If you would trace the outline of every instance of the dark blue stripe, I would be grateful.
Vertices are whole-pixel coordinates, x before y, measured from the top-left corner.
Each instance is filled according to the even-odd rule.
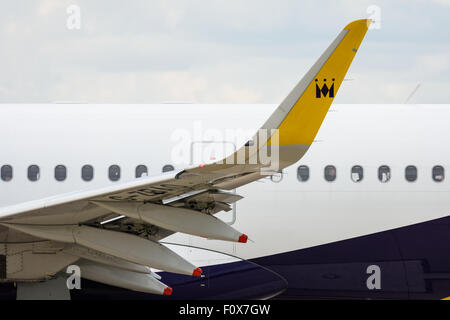
[[[251,260],[206,267],[202,268],[206,276],[202,279],[162,272],[164,282],[173,287],[174,293],[170,298],[134,292],[86,280],[82,281],[82,291],[72,290],[72,299],[254,299],[268,297],[279,294],[277,298],[363,298],[440,299],[450,295],[450,216],[431,221],[332,243]],[[366,283],[368,277],[367,270],[369,265],[378,265],[381,271],[381,289],[368,290]],[[0,295],[5,298],[14,293],[15,289],[10,285],[3,285],[0,289]]]

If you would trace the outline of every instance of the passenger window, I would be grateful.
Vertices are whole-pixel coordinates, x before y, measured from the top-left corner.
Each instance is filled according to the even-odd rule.
[[[40,170],[38,166],[36,165],[30,165],[28,168],[28,179],[31,181],[38,181],[40,177]]]
[[[416,167],[412,165],[405,167],[405,178],[408,182],[412,182],[416,181],[418,175]]]
[[[93,179],[94,175],[94,170],[92,166],[90,165],[84,165],[82,168],[82,173],[81,171],[82,179],[85,181],[91,181]]]
[[[378,179],[379,177],[380,182],[385,183],[389,181],[391,177],[391,174],[390,169],[388,166],[384,165],[382,166],[380,166],[378,170]]]
[[[141,177],[146,176],[148,175],[148,171],[146,166],[144,165],[139,165],[136,167],[135,174],[136,178],[140,178]]]
[[[1,179],[6,182],[11,181],[13,176],[13,171],[12,166],[8,165],[3,165],[1,168]]]
[[[171,165],[169,164],[164,166],[163,166],[162,170],[163,174],[165,172],[173,171],[174,169],[175,168]]]
[[[335,180],[336,178],[336,167],[332,165],[329,165],[325,167],[324,172],[324,176],[326,181],[331,182]]]
[[[66,179],[67,175],[67,171],[65,166],[63,165],[57,165],[55,168],[55,179],[58,181],[64,181]]]
[[[300,182],[304,182],[308,181],[310,173],[309,172],[309,167],[305,165],[302,165],[298,167],[297,172],[297,177]]]
[[[351,168],[351,178],[353,182],[360,182],[363,178],[363,167],[358,165],[356,165]]]
[[[109,179],[112,181],[118,181],[120,178],[120,167],[117,165],[111,165],[109,168]]]
[[[442,166],[438,165],[432,168],[432,176],[433,180],[437,182],[441,182],[444,180],[445,176],[444,168]]]

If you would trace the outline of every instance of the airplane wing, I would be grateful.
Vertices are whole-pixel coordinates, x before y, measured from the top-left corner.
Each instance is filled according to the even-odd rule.
[[[346,26],[250,141],[231,155],[220,161],[154,177],[142,178],[132,182],[119,184],[104,188],[71,193],[0,209],[0,224],[14,231],[38,238],[79,245],[139,265],[149,266],[168,271],[198,276],[202,271],[156,242],[176,231],[216,239],[240,242],[246,242],[248,237],[213,216],[217,212],[230,209],[231,204],[243,197],[227,191],[247,184],[272,174],[298,161],[310,147],[321,125],[370,24],[370,20],[357,20]],[[159,285],[158,293],[165,292],[164,286]],[[112,219],[123,216],[125,218],[107,222]],[[149,251],[152,257],[148,258]]]

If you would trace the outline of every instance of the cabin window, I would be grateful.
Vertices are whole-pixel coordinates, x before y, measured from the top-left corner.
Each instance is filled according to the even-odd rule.
[[[36,165],[30,165],[28,168],[28,173],[27,173],[29,181],[38,181],[40,177],[40,168]]]
[[[297,178],[300,182],[304,182],[308,181],[310,175],[309,168],[308,166],[304,165],[300,165],[297,170]]]
[[[63,165],[57,165],[55,168],[55,173],[54,171],[55,177],[55,179],[58,181],[64,181],[66,179],[67,175],[67,170],[65,166]]]
[[[413,182],[417,180],[418,172],[416,167],[412,165],[405,167],[405,179],[409,182]]]
[[[360,182],[363,178],[363,167],[358,165],[356,165],[351,168],[351,178],[353,182]]]
[[[120,172],[121,174],[120,167],[117,165],[111,165],[108,170],[109,178],[112,181],[118,181],[120,178]]]
[[[84,181],[90,181],[93,179],[94,175],[94,168],[90,165],[84,165],[82,168],[81,176]]]
[[[326,181],[331,182],[335,180],[336,178],[336,167],[332,165],[329,165],[325,167],[324,172],[324,176]]]
[[[13,170],[12,166],[8,165],[3,165],[1,168],[1,178],[2,180],[7,182],[12,180],[13,174]]]
[[[444,180],[445,176],[444,168],[442,166],[438,165],[432,168],[432,176],[433,180],[437,182],[441,182]]]
[[[380,182],[385,183],[389,181],[391,177],[391,174],[390,167],[386,165],[385,165],[378,167],[378,180],[379,178]]]
[[[174,171],[175,169],[173,168],[175,167],[169,164],[164,166],[163,166],[162,170],[163,174],[165,172]]]
[[[135,174],[136,178],[141,178],[139,177],[147,176],[148,174],[148,170],[146,166],[144,165],[139,165],[136,167]]]

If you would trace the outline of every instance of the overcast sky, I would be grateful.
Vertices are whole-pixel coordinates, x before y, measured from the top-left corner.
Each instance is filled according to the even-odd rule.
[[[60,101],[80,101],[94,103],[156,103],[166,101],[186,101],[198,103],[279,103],[299,80],[346,24],[352,20],[369,17],[368,6],[379,8],[380,28],[369,31],[347,76],[351,81],[345,81],[335,101],[339,103],[403,103],[419,82],[421,86],[410,102],[415,103],[450,103],[450,0],[343,1],[323,0],[319,1],[215,0],[158,1],[154,0],[71,0],[0,0],[0,102],[37,103]],[[66,22],[73,16],[66,11],[71,4],[80,8],[80,29],[69,29]]]

